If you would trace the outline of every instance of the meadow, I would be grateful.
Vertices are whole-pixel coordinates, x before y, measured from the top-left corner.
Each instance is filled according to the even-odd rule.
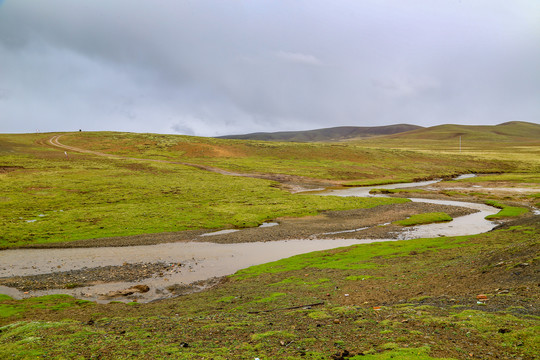
[[[282,189],[276,181],[244,177],[227,176],[180,164],[111,158],[68,151],[50,146],[47,141],[55,134],[0,135],[1,194],[0,202],[2,231],[0,238],[0,248],[34,244],[199,229],[252,227],[277,217],[314,215],[322,211],[361,208],[405,201],[396,199],[370,199],[321,197],[292,194]],[[467,173],[536,171],[530,162],[483,158],[469,155],[458,156],[432,152],[377,148],[345,143],[281,143],[214,139],[169,135],[96,132],[62,134],[61,141],[65,144],[113,155],[211,166],[235,172],[265,175],[287,175],[300,182],[316,181],[331,184],[362,185],[402,182]]]
[[[0,137],[2,171],[0,186],[1,197],[0,208],[2,232],[0,236],[0,247],[9,247],[40,243],[68,241],[106,237],[227,227],[234,228],[257,226],[267,220],[283,216],[299,216],[314,215],[322,211],[361,208],[406,201],[393,199],[368,199],[309,196],[292,194],[279,188],[276,182],[262,179],[227,176],[183,165],[113,159],[70,152],[66,158],[63,151],[42,145],[51,135],[12,135]]]
[[[421,149],[409,149],[407,142],[391,148],[385,147],[386,140],[358,143],[353,142],[339,143],[304,143],[272,142],[245,140],[229,140],[169,135],[113,133],[75,133],[61,137],[61,143],[111,154],[144,158],[177,161],[213,166],[231,171],[246,173],[264,173],[293,175],[316,179],[334,180],[341,183],[376,184],[403,182],[439,176],[449,176],[471,172],[480,173],[530,171],[530,163],[523,161],[506,161],[501,159],[506,151],[500,151],[500,156],[487,160],[480,153],[472,155],[461,154],[446,154],[440,151],[426,152]],[[409,144],[417,144],[416,139]]]
[[[537,287],[540,246],[540,221],[529,211],[520,210],[538,202],[539,194],[486,194],[480,189],[468,192],[441,190],[437,195],[486,202],[501,208],[501,217],[515,219],[495,231],[478,235],[376,243],[305,254],[245,269],[221,280],[219,285],[207,291],[146,304],[136,302],[99,304],[60,294],[17,300],[0,294],[0,358],[29,359],[39,358],[166,359],[497,359],[517,358],[533,360],[540,351],[540,294]],[[473,172],[485,175],[452,183],[475,186],[536,187],[540,181],[539,141],[524,136],[532,130],[514,124],[501,135],[490,138],[483,129],[444,128],[418,135],[393,136],[341,143],[284,143],[211,139],[169,135],[121,133],[65,133],[59,140],[68,145],[121,156],[170,161],[154,162],[106,157],[61,150],[48,145],[47,140],[56,134],[0,135],[0,246],[6,248],[42,243],[200,229],[252,227],[274,218],[314,215],[323,211],[362,208],[408,202],[396,197],[363,199],[291,194],[277,181],[249,177],[227,176],[180,163],[215,167],[254,175],[271,174],[290,175],[289,181],[324,184],[381,184],[447,176]],[[407,219],[413,223],[451,220],[445,213],[427,213]],[[386,192],[394,196],[416,196],[436,193],[398,190]],[[458,132],[468,143],[460,154],[455,142]]]
[[[540,128],[538,124],[522,122],[510,122],[494,126],[442,125],[423,129],[407,133],[387,136],[383,138],[372,138],[354,142],[363,146],[371,146],[379,148],[398,148],[404,150],[417,151],[427,154],[434,154],[453,155],[460,158],[469,156],[489,162],[494,160],[515,162],[529,164],[524,168],[529,170],[525,172],[539,172],[540,163]]]

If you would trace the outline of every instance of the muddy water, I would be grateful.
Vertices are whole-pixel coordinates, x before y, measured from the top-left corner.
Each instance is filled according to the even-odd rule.
[[[358,187],[354,187],[339,189],[333,189],[317,193],[321,195],[342,196],[369,197],[375,196],[370,194],[370,191],[374,189],[401,189],[421,187],[431,185],[439,182],[442,180],[431,180],[427,181],[410,183],[393,184],[373,186]]]
[[[468,208],[478,210],[478,212],[456,218],[449,222],[442,223],[438,223],[412,227],[401,233],[399,239],[408,239],[426,237],[453,236],[457,236],[477,234],[492,230],[497,224],[484,218],[497,213],[501,210],[484,204],[457,201],[435,200],[410,198],[414,202],[419,202],[467,207]]]
[[[478,211],[474,213],[456,218],[449,222],[432,224],[410,227],[405,230],[396,237],[399,239],[410,239],[428,237],[451,236],[458,236],[476,234],[489,231],[495,227],[495,223],[485,219],[486,216],[498,213],[500,209],[495,208],[484,204],[457,201],[425,199],[419,198],[410,198],[411,201],[454,206],[466,207]],[[392,189],[419,188],[428,186],[438,182],[441,180],[423,181],[422,182],[364,187],[328,190],[318,195],[372,197],[384,197],[384,195],[373,195],[369,193],[372,189]],[[472,174],[465,174],[455,179],[469,178],[475,176]]]
[[[193,282],[231,274],[243,268],[292,256],[298,254],[370,242],[396,240],[396,239],[379,240],[346,240],[318,240],[295,240],[252,243],[224,244],[193,242],[110,248],[26,249],[0,251],[0,277],[5,277],[35,275],[106,266],[120,266],[124,264],[157,263],[171,264],[170,270],[166,270],[160,275],[135,283],[119,283],[97,284],[90,287],[36,291],[24,294],[14,289],[0,286],[0,292],[17,298],[57,293],[70,294],[76,297],[99,301],[102,294],[112,291],[125,289],[135,284],[148,284],[151,289],[148,293],[137,295],[138,301],[145,302],[173,296],[166,288],[175,284],[188,284]],[[427,237],[467,235],[488,231],[496,225],[483,218],[488,215],[497,213],[498,209],[481,204],[461,202],[423,199],[410,199],[415,201],[473,208],[479,212],[470,215],[459,217],[448,223],[424,225],[409,228],[398,235],[397,239],[407,239]],[[389,189],[428,186],[438,181],[426,181],[426,182],[333,190],[327,191],[319,195],[350,196],[370,196],[369,191],[374,188],[385,188]],[[207,234],[209,242],[212,235],[222,234],[224,231]],[[263,226],[274,226],[278,223],[269,223]],[[343,237],[347,237],[347,231],[342,231]],[[359,230],[354,228],[351,232]]]
[[[283,241],[227,244],[193,242],[110,248],[29,249],[9,250],[0,252],[0,277],[33,275],[112,265],[117,266],[127,263],[162,262],[172,264],[171,269],[160,276],[142,281],[152,288],[140,300],[145,301],[172,296],[165,288],[174,284],[186,284],[219,276],[229,275],[243,268],[284,258],[299,254],[369,242],[364,240],[290,240]],[[35,291],[25,294],[13,289],[0,286],[0,292],[18,298],[55,293],[70,294],[77,297],[99,300],[101,294],[105,294],[110,291],[128,288],[134,284],[122,283],[110,283],[81,288]]]

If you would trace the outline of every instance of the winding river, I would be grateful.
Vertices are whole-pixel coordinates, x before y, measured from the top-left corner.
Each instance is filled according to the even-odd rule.
[[[210,242],[212,233],[205,234],[209,242],[182,242],[142,246],[91,248],[45,249],[20,249],[0,251],[0,277],[5,277],[35,275],[106,266],[121,266],[125,264],[156,263],[171,264],[170,268],[155,276],[136,283],[105,283],[71,289],[56,289],[43,291],[21,292],[16,289],[0,286],[0,292],[16,298],[60,293],[102,302],[111,301],[99,295],[111,291],[128,288],[133,285],[142,283],[150,285],[151,290],[137,298],[140,303],[174,296],[165,289],[173,284],[188,284],[193,282],[232,274],[240,269],[304,253],[364,243],[428,237],[469,235],[490,231],[496,224],[484,219],[488,215],[498,213],[498,209],[486,205],[466,202],[419,199],[412,199],[413,201],[467,207],[478,211],[472,214],[457,218],[447,223],[433,224],[411,227],[403,231],[397,239],[336,239],[305,239],[265,242],[226,244],[218,244]],[[428,186],[438,181],[328,190],[318,194],[325,196],[370,196],[369,191],[374,188],[385,188],[390,189]],[[342,235],[346,237],[346,230]]]
[[[495,227],[494,223],[485,219],[486,216],[497,213],[499,209],[483,204],[459,201],[439,200],[416,198],[408,198],[414,202],[419,202],[443,205],[458,206],[469,208],[478,211],[469,215],[456,218],[452,222],[439,223],[410,227],[403,231],[398,238],[402,240],[427,237],[452,236],[457,236],[477,234],[489,231]],[[425,188],[433,184],[440,182],[442,180],[431,180],[429,181],[407,183],[372,186],[330,190],[320,193],[320,195],[347,196],[372,197],[385,195],[373,195],[369,192],[374,189],[398,189],[417,188],[421,187]],[[456,180],[474,177],[474,174],[465,174],[454,179]]]

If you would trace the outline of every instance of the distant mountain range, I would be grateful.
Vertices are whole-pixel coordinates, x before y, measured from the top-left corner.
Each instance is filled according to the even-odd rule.
[[[218,137],[224,139],[258,140],[273,141],[308,142],[323,142],[327,141],[331,142],[373,137],[375,136],[396,134],[416,130],[423,129],[423,127],[409,124],[398,124],[395,125],[368,127],[345,126],[302,131],[274,132],[262,132],[239,135],[231,135]]]

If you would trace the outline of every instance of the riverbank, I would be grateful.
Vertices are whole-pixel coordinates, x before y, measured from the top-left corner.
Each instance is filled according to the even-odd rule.
[[[124,300],[152,301],[177,295],[173,289],[180,287],[184,289],[189,284],[229,275],[242,268],[306,252],[354,244],[331,239],[359,239],[359,243],[428,237],[466,235],[488,231],[496,225],[483,219],[498,210],[481,204],[443,200],[423,199],[411,199],[414,201],[392,205],[384,205],[367,209],[328,212],[315,216],[299,218],[280,218],[256,228],[222,230],[206,232],[197,231],[114,238],[95,239],[86,241],[40,245],[36,250],[12,250],[0,254],[5,267],[0,269],[0,290],[17,298],[50,294],[67,293],[80,298],[104,301],[115,299],[117,293]],[[455,219],[449,224],[437,224],[408,227],[397,225],[397,221],[422,213],[444,213]],[[363,197],[370,196],[371,187],[333,189],[319,194],[343,197]],[[434,185],[436,180],[418,183],[386,185],[385,189],[403,188],[412,190],[416,194],[424,187]],[[145,292],[124,290],[135,286],[145,286]],[[271,250],[265,243],[279,241],[278,247]],[[222,248],[218,244],[238,244],[234,247]],[[207,286],[190,287],[191,291],[197,291]],[[257,246],[253,247],[240,245],[252,243]]]
[[[317,237],[332,238],[344,238],[338,232],[352,229],[367,228],[355,234],[363,238],[379,238],[392,239],[402,230],[401,226],[389,224],[392,222],[403,219],[418,213],[436,212],[443,211],[454,217],[458,217],[472,213],[475,211],[464,207],[449,206],[425,203],[408,202],[394,205],[383,205],[366,209],[359,209],[339,211],[328,211],[316,216],[309,216],[298,218],[278,218],[269,221],[280,224],[277,226],[267,226],[239,229],[235,232],[218,233],[223,229],[186,231],[179,232],[148,234],[131,236],[91,239],[68,242],[37,244],[24,245],[20,248],[46,249],[51,248],[78,248],[131,246],[149,245],[174,242],[210,242],[224,244],[231,243],[262,242],[292,239],[305,239]],[[333,232],[337,234],[327,234]]]
[[[196,275],[209,268],[209,258],[188,257],[181,262],[157,257],[148,262],[135,252],[133,261],[84,268],[67,266],[66,260],[77,262],[74,256],[59,256],[60,262],[53,264],[46,251],[80,251],[86,262],[91,251],[123,255],[132,250],[172,245],[215,246],[252,246],[264,254],[268,246],[282,247],[280,230],[332,242],[340,237],[391,236],[392,219],[421,213],[448,212],[455,220],[444,225],[457,225],[458,214],[434,204],[408,202],[394,207],[385,205],[359,211],[351,209],[356,199],[317,198],[283,192],[280,184],[263,180],[225,176],[175,164],[102,158],[87,154],[70,154],[29,143],[20,146],[16,136],[0,144],[7,153],[1,168],[5,191],[1,198],[4,209],[4,241],[37,242],[67,241],[83,238],[103,238],[72,243],[74,247],[8,250],[0,253],[23,252],[16,264],[25,275],[9,284],[23,289],[20,301],[0,294],[0,358],[132,358],[228,359],[232,358],[345,359],[534,359],[539,352],[538,323],[540,297],[538,284],[540,219],[530,213],[503,225],[499,230],[469,236],[448,236],[404,241],[386,241],[302,254],[246,268],[231,276],[187,283],[170,281],[176,273]],[[291,152],[280,144],[252,143],[240,145],[246,151],[239,157],[230,151],[223,157],[212,150],[235,150],[210,141],[202,149],[195,139],[180,137],[136,136],[108,133],[109,144],[125,156],[176,159],[189,150],[201,163],[240,172],[248,169],[335,179],[363,179],[362,185],[465,172],[498,172],[521,168],[525,173],[489,177],[496,186],[503,177],[505,187],[538,188],[539,180],[531,161],[476,160],[454,154],[441,157],[436,150],[423,157],[418,152],[368,149],[362,150],[338,144],[290,145]],[[538,206],[538,191],[525,194],[481,193],[482,179],[475,179],[468,191],[456,188],[423,189],[399,195],[481,203],[490,197],[506,205]],[[102,281],[116,282],[102,294],[82,294],[83,286]],[[47,272],[35,270],[23,256],[36,250]],[[98,151],[108,151],[97,132],[86,139]],[[143,303],[145,293],[172,298]],[[54,290],[45,296],[31,296],[38,287]],[[165,294],[157,294],[153,281],[162,281]],[[511,152],[506,142],[501,152],[489,156],[502,157]],[[318,215],[298,219],[267,214],[305,215]],[[96,295],[118,301],[102,304],[95,301]],[[79,291],[78,298],[60,294],[69,290]],[[342,207],[347,202],[348,212],[324,212]],[[162,234],[121,237],[152,231]],[[184,228],[205,228],[209,230],[177,231]],[[102,264],[105,256],[97,254],[95,259]],[[87,147],[76,138],[72,145]],[[264,227],[247,229],[268,220]],[[135,153],[144,146],[145,157]],[[45,138],[38,134],[28,139]]]
[[[354,244],[359,242],[338,240],[343,238],[354,239],[383,239],[388,240],[402,238],[404,228],[391,222],[422,212],[444,211],[454,217],[474,213],[473,209],[461,207],[412,202],[393,206],[383,206],[375,208],[325,213],[314,217],[291,219],[280,219],[275,225],[229,232],[219,231],[196,235],[183,233],[172,241],[170,233],[165,239],[158,237],[138,237],[134,245],[127,245],[131,239],[120,239],[125,247],[118,247],[117,239],[102,239],[104,246],[96,247],[96,243],[58,243],[59,247],[35,249],[8,250],[0,253],[0,291],[18,298],[58,293],[67,293],[80,298],[96,300],[115,300],[105,294],[140,284],[149,285],[151,290],[143,294],[133,293],[119,298],[126,300],[150,301],[175,295],[174,286],[183,285],[231,274],[244,267],[271,261],[301,253]],[[279,242],[275,248],[268,245],[273,242]],[[303,243],[293,239],[306,239]],[[375,240],[360,240],[361,243]]]
[[[104,359],[132,357],[139,358],[220,359],[240,358],[339,359],[482,359],[512,359],[533,360],[538,353],[538,323],[540,296],[537,284],[539,264],[534,256],[539,253],[540,220],[536,217],[508,224],[507,228],[475,236],[376,243],[303,255],[247,269],[206,291],[148,304],[132,303],[97,304],[59,295],[15,301],[0,296],[1,356],[19,358],[45,356],[56,358],[99,356]]]

